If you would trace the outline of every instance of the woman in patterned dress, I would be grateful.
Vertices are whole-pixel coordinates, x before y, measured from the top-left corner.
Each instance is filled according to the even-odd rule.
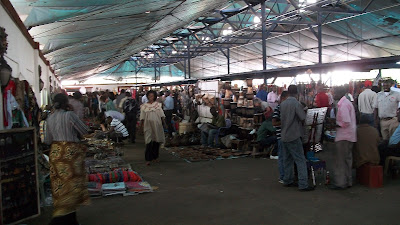
[[[53,218],[49,225],[67,225],[78,225],[76,214],[77,206],[89,203],[89,196],[86,183],[86,173],[84,169],[84,162],[86,147],[80,143],[80,137],[88,132],[88,128],[78,117],[73,111],[67,111],[68,107],[68,97],[64,94],[57,94],[54,98],[54,113],[47,118],[45,142],[51,146],[50,157],[50,173],[53,202]]]

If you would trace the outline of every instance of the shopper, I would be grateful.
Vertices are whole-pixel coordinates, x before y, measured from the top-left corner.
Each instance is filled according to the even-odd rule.
[[[311,191],[315,188],[308,186],[308,178],[307,167],[301,137],[303,132],[303,128],[302,124],[306,117],[306,115],[303,107],[297,99],[298,93],[297,86],[291,84],[288,88],[289,97],[283,102],[282,102],[280,107],[281,113],[281,139],[283,148],[284,174],[284,186],[290,187],[293,186],[297,186],[294,182],[293,163],[296,162],[298,173],[298,187],[300,191]]]
[[[319,108],[326,107],[330,107],[329,101],[329,97],[326,93],[323,87],[321,86],[319,87],[318,88],[318,93],[315,98],[314,105],[315,107]]]
[[[88,128],[78,117],[75,113],[66,110],[68,106],[68,99],[66,95],[62,94],[57,94],[54,98],[54,113],[47,118],[45,143],[51,145],[50,156],[50,175],[52,191],[53,205],[53,218],[50,225],[78,225],[76,214],[77,207],[82,204],[89,204],[89,196],[86,183],[86,173],[84,167],[84,159],[86,155],[86,149],[85,145],[79,143],[82,136],[88,132]]]
[[[276,129],[273,125],[272,123],[272,119],[273,111],[271,107],[267,107],[264,114],[265,119],[257,131],[257,141],[261,149],[263,149],[272,145],[274,145],[274,149],[271,154],[271,156],[276,156],[277,154],[278,149],[276,133]],[[274,159],[273,157],[270,159]]]
[[[73,110],[80,119],[83,120],[84,118],[84,105],[82,101],[82,95],[79,91],[75,91],[77,92],[74,92],[73,97],[69,100],[69,104],[72,106]]]
[[[173,130],[172,121],[172,117],[174,109],[174,98],[173,98],[171,93],[169,91],[167,92],[166,93],[166,97],[164,103],[164,111],[168,132],[171,137]]]
[[[280,104],[287,99],[288,97],[288,92],[284,90],[281,94],[280,99],[280,103],[275,109],[274,112],[272,122],[273,126],[275,126],[276,130],[277,141],[278,147],[278,161],[279,179],[279,183],[283,184],[284,172],[284,166],[282,149],[281,134],[281,119]]]
[[[258,93],[257,91],[256,97],[260,99],[262,101],[267,101],[268,92],[267,94],[266,90],[266,86],[267,85],[263,84],[259,87]]]
[[[102,130],[106,132],[105,134],[112,140],[117,142],[117,141],[126,139],[129,135],[129,133],[125,126],[124,125],[119,119],[118,119],[110,116],[106,117],[105,121],[108,127],[108,130]]]
[[[104,94],[103,97],[102,95],[100,99],[101,101],[101,102],[105,103],[105,111],[110,111],[108,110],[117,111],[117,109],[113,101],[109,98],[107,98]]]
[[[117,111],[110,110],[102,113],[105,115],[105,118],[110,117],[117,119],[121,121],[124,121],[125,119],[125,115]]]
[[[390,156],[400,157],[400,124],[396,129],[392,136],[390,137],[389,141],[385,141],[381,142],[378,148],[380,156],[380,165],[384,166],[386,158]],[[398,117],[398,121],[400,121],[400,114],[398,114],[397,117]]]
[[[92,99],[91,100],[92,108],[91,106],[92,110],[92,116],[97,117],[99,110],[99,105],[98,94],[97,92],[93,92],[91,96]]]
[[[345,189],[352,186],[352,163],[353,161],[352,152],[355,142],[357,142],[356,125],[356,119],[355,110],[352,103],[347,99],[346,94],[346,88],[342,87],[339,87],[334,89],[334,99],[339,101],[337,105],[336,125],[337,125],[336,131],[335,146],[336,146],[335,153],[335,171],[334,175],[333,183],[329,188],[337,190]]]
[[[147,94],[146,95],[145,93],[141,99],[142,104],[144,104],[148,102]]]
[[[367,163],[375,164],[378,165],[380,160],[378,146],[381,140],[379,136],[379,132],[373,126],[369,125],[371,117],[366,114],[362,114],[360,117],[360,123],[357,129],[357,141],[355,144],[353,155],[355,166],[357,168]]]
[[[268,93],[267,99],[267,103],[268,102],[270,107],[274,109],[275,109],[278,104],[278,99],[277,88],[278,87],[274,86],[272,87],[272,91]]]
[[[204,125],[208,127],[202,131],[201,134],[201,139],[202,147],[214,147],[214,141],[218,132],[218,129],[226,126],[226,122],[224,117],[223,116],[218,114],[216,107],[210,107],[210,112],[213,116],[211,124],[207,123],[208,124]]]
[[[165,115],[162,108],[161,104],[155,101],[157,96],[156,92],[151,90],[146,95],[148,102],[144,104],[142,104],[140,110],[141,110],[140,114],[141,128],[143,126],[146,148],[145,158],[148,166],[153,161],[158,161],[160,144],[165,142],[165,139],[163,126],[166,127],[165,120]]]
[[[365,115],[364,119],[365,118],[369,120],[368,124],[372,126],[376,125],[375,124],[374,117],[374,111],[376,106],[375,106],[377,95],[374,91],[371,90],[372,82],[370,81],[365,81],[364,84],[364,89],[358,97],[358,108],[360,112],[361,116]]]
[[[400,93],[392,91],[390,89],[393,82],[392,80],[386,80],[383,84],[383,88],[384,90],[378,93],[375,103],[376,110],[375,113],[375,126],[378,127],[378,123],[380,120],[381,133],[383,140],[388,140],[392,135],[398,126],[399,124],[398,120],[396,116],[400,100]]]
[[[121,93],[117,96],[116,100],[115,104],[116,102],[116,106],[119,106],[122,99],[126,97],[125,92],[126,92],[125,89],[123,89],[119,92]]]
[[[136,139],[136,132],[137,118],[137,114],[139,109],[139,105],[136,101],[136,100],[132,98],[129,92],[126,93],[127,98],[124,102],[123,110],[126,116],[126,125],[129,132],[130,139],[131,143],[135,143]]]

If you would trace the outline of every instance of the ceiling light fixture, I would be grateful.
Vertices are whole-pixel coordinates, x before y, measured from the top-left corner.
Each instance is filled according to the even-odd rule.
[[[152,12],[151,11],[147,11],[144,13],[148,14]]]
[[[397,62],[396,63],[396,64],[400,64],[400,61],[399,61]]]
[[[173,54],[177,54],[177,51],[173,50],[172,53]]]
[[[260,23],[261,21],[259,17],[257,16],[255,16],[253,20],[254,23]]]

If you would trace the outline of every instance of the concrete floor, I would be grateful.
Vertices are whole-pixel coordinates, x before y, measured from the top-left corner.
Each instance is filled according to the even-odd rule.
[[[327,189],[324,185],[318,186],[316,191],[306,193],[300,192],[295,188],[287,188],[278,183],[277,160],[245,158],[229,160],[189,163],[174,157],[165,151],[161,152],[161,164],[146,166],[144,160],[144,144],[140,139],[136,145],[126,145],[125,158],[151,185],[158,187],[155,192],[151,193],[125,197],[115,196],[93,199],[91,206],[81,207],[78,211],[78,217],[81,224],[89,225],[178,224],[399,224],[399,207],[400,197],[399,192],[400,184],[399,180],[386,180],[384,188],[376,189],[370,189],[360,185],[356,185],[350,189],[343,191],[334,191]],[[40,217],[24,223],[32,225],[46,225],[51,218],[51,208],[46,208]],[[331,150],[327,149],[316,156],[327,160],[328,165],[332,164]]]

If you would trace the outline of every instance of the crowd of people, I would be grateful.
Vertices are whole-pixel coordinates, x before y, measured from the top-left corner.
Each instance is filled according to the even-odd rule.
[[[264,119],[257,131],[256,141],[262,146],[276,145],[272,152],[278,160],[279,180],[285,187],[297,187],[301,191],[312,191],[315,187],[309,186],[308,169],[302,140],[307,109],[311,107],[328,107],[327,122],[334,121],[336,133],[335,140],[335,171],[330,189],[342,190],[353,186],[352,169],[366,164],[383,165],[387,156],[400,156],[400,117],[399,113],[400,93],[393,88],[393,80],[383,81],[382,92],[372,91],[372,82],[365,82],[362,92],[353,97],[345,86],[331,88],[329,91],[321,86],[317,87],[317,93],[311,102],[304,102],[299,94],[299,86],[291,85],[284,91],[279,94],[277,88],[273,88],[268,94],[265,84],[260,86],[255,96],[263,105]],[[76,92],[69,96],[64,93],[53,95],[53,107],[49,116],[43,116],[40,129],[43,142],[51,146],[50,155],[50,168],[55,212],[52,224],[77,224],[75,211],[77,206],[88,202],[83,165],[83,154],[85,146],[79,144],[82,136],[88,133],[89,129],[85,122],[88,118],[94,118],[108,138],[118,141],[126,139],[132,143],[136,142],[136,130],[137,124],[142,129],[146,146],[145,157],[147,164],[158,162],[160,146],[165,143],[166,137],[176,131],[174,116],[189,116],[194,123],[192,116],[196,112],[193,99],[194,95],[190,96],[182,90],[156,92],[152,90],[140,93],[121,90],[118,96],[109,91],[88,93],[86,95]],[[204,147],[213,147],[216,142],[216,132],[219,128],[227,126],[225,118],[219,107],[213,106],[209,108],[212,118],[211,123],[205,125],[207,129],[201,128],[201,142]],[[295,181],[294,165],[296,165],[298,179]]]
[[[302,134],[304,127],[305,114],[308,107],[328,107],[326,122],[334,122],[336,134],[335,139],[335,156],[334,175],[330,187],[335,190],[342,190],[353,186],[352,168],[358,168],[367,164],[384,166],[385,160],[388,156],[400,156],[399,98],[400,94],[394,86],[394,80],[384,80],[381,92],[372,86],[372,81],[365,81],[361,93],[352,95],[348,86],[343,86],[326,89],[321,86],[317,86],[317,94],[310,99],[300,97],[296,86],[292,85],[277,98],[274,88],[270,93],[266,93],[263,85],[256,95],[268,102],[272,99],[277,99],[278,105],[268,104],[271,108],[275,107],[271,125],[269,109],[264,110],[265,120],[258,131],[257,139],[260,144],[267,145],[274,143],[278,146],[279,159],[278,164],[280,176],[278,180],[286,186],[296,186],[302,191],[309,191],[314,189],[308,186],[308,175],[302,140]],[[298,176],[298,183],[294,183],[293,174],[293,166],[295,162]]]

